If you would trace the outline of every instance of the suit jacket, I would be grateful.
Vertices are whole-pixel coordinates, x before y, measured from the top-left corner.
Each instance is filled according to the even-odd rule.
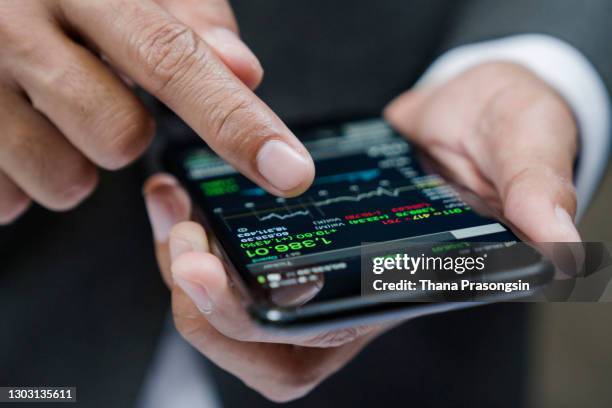
[[[36,207],[14,225],[0,229],[0,385],[77,385],[80,405],[88,407],[133,407],[169,308],[168,294],[158,274],[140,188],[150,168],[141,161],[119,172],[103,174],[98,191],[76,210],[58,215]],[[440,52],[464,43],[527,32],[546,32],[568,41],[587,55],[610,85],[611,81],[608,22],[612,14],[610,0],[515,0],[511,2],[480,0],[333,0],[312,0],[305,2],[235,0],[233,4],[244,38],[261,60],[267,75],[258,93],[284,120],[299,121],[356,113],[376,113],[395,95],[409,87]],[[513,304],[484,307],[414,320],[377,340],[351,363],[305,398],[289,406],[335,407],[340,406],[520,406],[525,394],[528,351],[528,308]],[[215,368],[215,379],[226,406],[273,406],[228,374]],[[161,124],[157,140],[179,137],[186,133],[175,117],[152,105]]]

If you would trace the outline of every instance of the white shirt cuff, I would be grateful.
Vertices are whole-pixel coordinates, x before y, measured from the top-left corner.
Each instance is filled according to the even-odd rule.
[[[559,93],[573,110],[580,131],[581,143],[575,178],[578,200],[577,218],[581,217],[596,190],[605,169],[610,149],[611,123],[610,116],[610,100],[604,83],[591,63],[577,50],[569,44],[554,37],[538,34],[525,34],[516,36],[458,47],[449,51],[436,60],[425,73],[417,85],[440,84],[470,68],[487,61],[498,60],[507,61],[523,65],[540,77]]]

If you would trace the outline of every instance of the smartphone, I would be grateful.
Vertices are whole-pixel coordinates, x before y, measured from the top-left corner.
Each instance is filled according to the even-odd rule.
[[[467,299],[443,298],[425,302],[389,294],[363,293],[363,269],[364,253],[388,253],[392,249],[422,254],[459,251],[475,253],[486,250],[490,257],[497,259],[487,270],[487,279],[501,281],[510,276],[530,282],[536,288],[551,280],[552,266],[541,254],[530,247],[518,245],[520,239],[500,220],[474,211],[483,203],[468,204],[455,187],[439,175],[426,170],[418,158],[414,148],[381,118],[368,118],[289,127],[303,142],[315,161],[316,177],[310,189],[300,196],[293,198],[280,198],[271,195],[240,174],[201,143],[170,146],[164,153],[164,166],[186,186],[202,221],[210,233],[233,281],[242,293],[246,307],[255,321],[269,329],[290,330],[333,328],[413,317],[485,303],[505,295],[499,292],[493,296],[471,296]]]

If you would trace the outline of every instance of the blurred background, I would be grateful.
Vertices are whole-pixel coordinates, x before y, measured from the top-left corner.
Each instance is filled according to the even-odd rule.
[[[528,379],[532,407],[612,407],[612,299],[608,298],[608,303],[539,304],[534,308],[535,315],[532,321],[533,355],[531,359],[533,366],[531,372],[532,378]],[[612,167],[609,164],[607,172],[599,191],[579,227],[584,241],[612,241],[612,218],[609,213],[612,206]]]

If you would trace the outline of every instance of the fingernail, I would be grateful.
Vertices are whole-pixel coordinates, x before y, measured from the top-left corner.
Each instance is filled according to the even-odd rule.
[[[207,31],[202,34],[205,41],[218,52],[224,55],[240,57],[248,61],[248,62],[254,70],[263,71],[263,69],[258,59],[252,51],[240,38],[234,31],[221,27],[216,27]]]
[[[145,202],[147,211],[153,232],[154,238],[157,242],[166,242],[168,239],[170,231],[175,224],[179,221],[177,216],[170,202],[166,200],[162,192],[154,190],[145,194]]]
[[[559,222],[559,227],[564,231],[566,238],[566,242],[581,242],[581,238],[575,226],[574,221],[567,211],[561,206],[557,205],[555,208],[555,215]]]
[[[208,294],[207,290],[201,285],[187,280],[175,274],[173,277],[174,282],[187,294],[194,303],[199,310],[204,314],[208,314],[212,313],[212,303]]]
[[[291,191],[299,186],[312,176],[312,164],[305,158],[283,141],[276,140],[272,140],[265,143],[257,155],[257,166],[261,175],[276,188],[282,191]]]

